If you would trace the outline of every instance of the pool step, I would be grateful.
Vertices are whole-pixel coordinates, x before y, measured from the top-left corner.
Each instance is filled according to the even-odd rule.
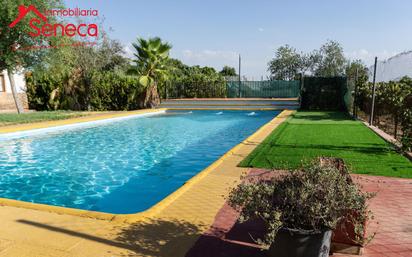
[[[215,98],[211,99],[166,99],[161,101],[160,108],[185,109],[284,109],[295,110],[299,108],[299,100],[296,98],[280,98],[272,99],[258,98],[248,99],[240,98],[238,99]]]

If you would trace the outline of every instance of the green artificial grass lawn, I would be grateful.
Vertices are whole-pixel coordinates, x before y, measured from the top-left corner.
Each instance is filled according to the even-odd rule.
[[[338,157],[343,158],[345,162],[354,173],[408,178],[412,178],[412,162],[405,157],[395,151],[394,147],[386,142],[363,124],[361,122],[350,119],[346,114],[337,112],[312,112],[298,111],[283,123],[265,139],[263,143],[256,148],[251,154],[240,163],[240,166],[247,167],[287,169],[293,169],[301,166],[302,162],[306,163],[319,156]]]
[[[84,112],[62,111],[45,111],[43,112],[29,112],[20,114],[12,113],[0,113],[0,126],[28,123],[39,122],[41,121],[58,120],[71,118],[83,116],[90,114],[88,112]]]

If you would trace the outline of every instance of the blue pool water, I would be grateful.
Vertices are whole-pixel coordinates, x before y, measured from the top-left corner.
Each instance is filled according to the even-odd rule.
[[[138,117],[95,126],[29,136],[21,138],[0,141],[0,197],[40,203],[113,213],[135,213],[149,208],[184,184],[184,182],[191,178],[274,117],[280,112],[273,111],[206,111],[195,110],[191,111],[170,111],[152,116]]]

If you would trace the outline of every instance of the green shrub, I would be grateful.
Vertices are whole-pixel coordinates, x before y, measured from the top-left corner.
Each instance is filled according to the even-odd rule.
[[[111,72],[97,72],[93,74],[91,79],[90,102],[91,109],[96,110],[124,110],[137,109],[137,102],[132,102],[130,96],[135,90],[139,90],[143,91],[143,87],[138,83],[138,78],[134,76],[129,76]]]
[[[54,110],[58,108],[59,104],[58,99],[56,99],[54,92],[62,87],[63,81],[62,75],[53,75],[47,76],[43,75],[39,76],[35,76],[30,72],[26,74],[26,92],[28,97],[29,107],[30,109],[41,110]]]
[[[120,73],[99,71],[91,73],[87,78],[80,73],[64,74],[55,74],[41,73],[37,74],[27,73],[26,76],[27,92],[30,108],[37,110],[53,110],[60,109],[83,110],[94,110],[98,111],[105,110],[126,110],[137,109],[137,103],[131,100],[130,95],[139,90],[143,90],[142,86],[138,83],[137,77],[129,76]]]

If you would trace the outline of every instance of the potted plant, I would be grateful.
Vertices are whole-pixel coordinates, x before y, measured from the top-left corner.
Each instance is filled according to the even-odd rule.
[[[329,256],[331,233],[342,219],[350,219],[355,225],[359,224],[363,225],[365,217],[369,215],[366,202],[372,195],[362,192],[356,183],[347,183],[347,177],[343,174],[333,165],[316,162],[301,169],[288,172],[269,179],[249,179],[230,191],[228,203],[240,212],[239,222],[243,222],[252,219],[258,219],[264,222],[266,229],[264,237],[255,240],[268,250],[269,256],[284,257],[298,257],[303,256],[312,257]],[[362,217],[349,215],[354,212],[359,213]]]

